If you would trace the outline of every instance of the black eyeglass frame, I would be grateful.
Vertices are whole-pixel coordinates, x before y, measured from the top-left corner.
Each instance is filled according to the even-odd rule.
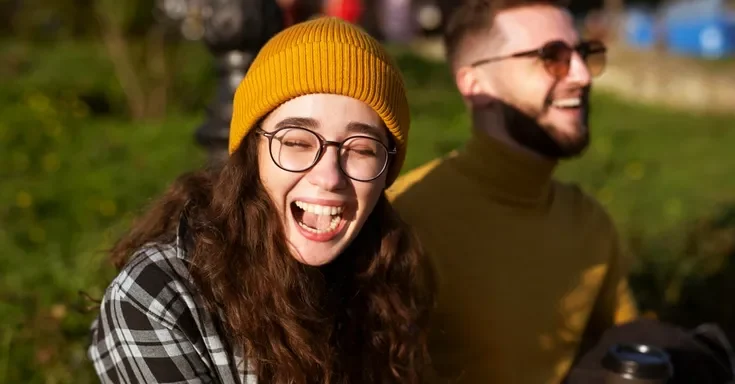
[[[339,160],[338,162],[340,170],[344,175],[353,180],[361,182],[370,182],[380,177],[386,170],[391,161],[391,157],[396,155],[398,152],[397,148],[390,149],[383,143],[379,140],[371,136],[361,135],[351,136],[340,142],[328,140],[318,133],[306,128],[298,127],[281,127],[272,132],[268,132],[260,128],[256,128],[256,133],[267,138],[268,140],[269,154],[274,164],[284,171],[296,173],[306,172],[315,166],[320,160],[326,151],[327,147],[332,146],[337,147]],[[285,168],[278,163],[273,155],[272,146],[272,142],[276,137],[277,133],[283,130],[293,130],[296,129],[306,131],[316,136],[319,141],[320,145],[316,155],[312,163],[303,169],[299,170],[293,170]],[[385,149],[387,154],[384,165],[374,178],[367,179],[358,179],[348,174],[344,169],[341,159],[342,149],[345,143],[358,138],[368,139],[374,141]]]

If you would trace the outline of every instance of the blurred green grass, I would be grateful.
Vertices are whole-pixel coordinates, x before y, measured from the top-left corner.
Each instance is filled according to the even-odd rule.
[[[0,142],[2,147],[0,201],[5,202],[0,209],[0,270],[4,271],[0,284],[0,381],[4,383],[89,382],[89,365],[83,354],[87,328],[92,317],[80,311],[91,303],[82,301],[77,291],[83,290],[98,298],[114,272],[104,262],[104,252],[117,228],[129,220],[129,214],[143,206],[180,172],[198,166],[204,158],[193,142],[192,128],[198,117],[173,116],[161,123],[133,124],[123,121],[66,116],[61,107],[53,107],[44,96],[32,93],[24,103],[0,108]]]
[[[0,43],[0,74],[9,79],[0,89],[0,232],[0,268],[3,272],[0,290],[0,383],[96,383],[85,355],[88,327],[95,314],[82,309],[90,304],[79,296],[80,289],[98,298],[115,272],[105,261],[105,250],[134,215],[181,173],[204,164],[205,154],[194,144],[193,133],[204,117],[202,107],[208,102],[214,75],[207,53],[195,44],[187,48],[176,68],[175,98],[166,120],[141,123],[127,120],[121,94],[109,65],[97,46],[77,42],[53,47],[27,47]],[[729,203],[735,191],[735,158],[729,154],[735,143],[735,116],[690,114],[668,109],[639,106],[595,90],[592,120],[593,143],[583,158],[563,163],[558,174],[562,179],[576,181],[605,204],[627,238],[649,244],[655,242],[675,243],[684,237],[689,221],[718,212],[719,204]],[[402,49],[393,51],[406,77],[413,120],[406,171],[460,146],[469,135],[468,119],[444,65],[427,62]],[[686,254],[674,245],[659,253],[639,253],[643,261],[656,261],[656,271],[643,270],[637,292],[648,307],[661,308],[659,293],[671,285],[671,271],[679,271]]]

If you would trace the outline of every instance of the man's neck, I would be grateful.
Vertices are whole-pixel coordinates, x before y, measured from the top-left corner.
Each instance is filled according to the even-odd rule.
[[[555,163],[559,160],[547,157],[519,143],[509,135],[509,124],[528,124],[525,122],[514,121],[513,117],[509,116],[500,105],[495,105],[485,108],[472,110],[472,121],[473,129],[481,132],[502,143],[512,149],[546,161]]]

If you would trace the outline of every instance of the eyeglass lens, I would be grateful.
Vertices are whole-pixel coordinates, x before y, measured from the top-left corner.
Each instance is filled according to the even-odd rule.
[[[555,41],[546,44],[541,50],[541,57],[548,72],[554,77],[559,79],[568,75],[570,68],[572,56],[574,51],[578,51],[584,60],[592,76],[598,76],[603,72],[606,62],[606,54],[604,46],[600,43],[595,41],[585,42],[574,48],[563,42],[559,41]]]
[[[305,171],[315,165],[322,155],[323,148],[321,139],[316,133],[304,128],[284,128],[275,131],[270,142],[271,157],[278,166],[285,170],[295,172]],[[362,136],[352,136],[342,142],[339,148],[339,165],[343,172],[350,178],[363,181],[371,180],[379,176],[384,170],[388,161],[388,150],[379,140]]]

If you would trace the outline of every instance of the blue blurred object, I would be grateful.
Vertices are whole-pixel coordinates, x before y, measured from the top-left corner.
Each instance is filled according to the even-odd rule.
[[[721,0],[695,0],[677,2],[664,9],[665,41],[670,52],[684,55],[708,58],[720,58],[735,55],[735,12],[729,11]]]
[[[658,39],[656,21],[655,15],[650,11],[642,9],[629,9],[626,14],[623,25],[626,42],[631,46],[646,49],[650,49],[654,47]]]

